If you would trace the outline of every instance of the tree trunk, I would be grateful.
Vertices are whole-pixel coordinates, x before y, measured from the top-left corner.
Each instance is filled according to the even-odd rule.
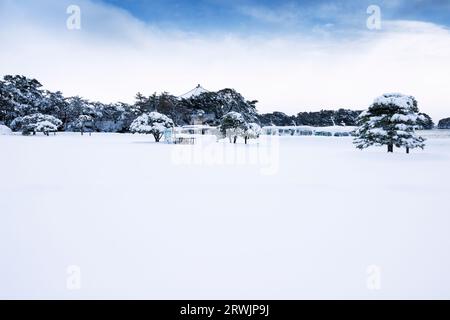
[[[406,153],[409,154],[410,152],[410,148],[408,147],[406,147]]]
[[[234,144],[236,144],[237,140],[237,136],[235,136],[234,139]]]
[[[393,153],[394,149],[394,148],[393,144],[390,144],[386,147],[388,147],[388,153]]]
[[[247,144],[248,138],[249,137],[245,137],[245,144]]]
[[[158,143],[158,141],[159,143],[162,136],[158,134],[154,134],[155,141]]]

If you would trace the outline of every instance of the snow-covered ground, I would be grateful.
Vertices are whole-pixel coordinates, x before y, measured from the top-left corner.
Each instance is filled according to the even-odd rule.
[[[353,147],[351,138],[301,137],[275,137],[245,146],[217,143],[207,137],[194,146],[155,144],[150,136],[107,134],[84,135],[68,134],[46,137],[0,136],[0,298],[134,298],[221,299],[376,298],[450,298],[450,134],[440,130],[438,135],[430,135],[425,151],[414,151],[408,156],[402,149],[388,155],[384,147],[358,151]]]
[[[8,135],[12,134],[12,133],[11,129],[4,125],[3,126],[0,122],[0,135]]]

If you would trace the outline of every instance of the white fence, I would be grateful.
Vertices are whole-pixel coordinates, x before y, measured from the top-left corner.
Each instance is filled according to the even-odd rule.
[[[351,136],[356,127],[348,126],[339,126],[323,127],[301,126],[269,126],[267,127],[263,127],[263,134],[268,135],[291,136],[325,136],[332,137],[330,136],[342,137]]]

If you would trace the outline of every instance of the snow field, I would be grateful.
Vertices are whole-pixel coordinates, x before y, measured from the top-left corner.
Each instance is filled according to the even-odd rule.
[[[233,145],[200,137],[196,146],[180,146],[154,143],[151,136],[137,135],[97,134],[81,136],[77,134],[60,134],[48,137],[0,136],[0,165],[3,169],[0,182],[0,298],[150,298],[194,299],[401,298],[450,298],[450,244],[448,198],[450,191],[450,138],[430,136],[425,151],[415,150],[409,155],[398,149],[388,155],[384,147],[360,151],[355,149],[350,138],[300,137],[276,137],[276,141],[262,139],[260,143]],[[80,290],[71,290],[67,284],[69,266],[77,266],[81,272]],[[249,155],[249,150],[258,149],[256,161],[221,160],[231,153]],[[374,288],[368,284],[374,276],[372,266],[376,266],[379,287]]]

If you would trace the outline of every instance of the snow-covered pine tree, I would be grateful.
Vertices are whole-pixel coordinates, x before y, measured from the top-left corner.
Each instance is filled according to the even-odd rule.
[[[84,135],[85,129],[85,127],[87,123],[91,123],[93,122],[93,118],[91,116],[87,115],[80,115],[78,118],[79,126],[81,134],[82,135]]]
[[[154,136],[156,142],[160,141],[166,129],[173,128],[174,124],[172,120],[166,116],[157,112],[151,112],[142,115],[135,119],[130,126],[130,131],[134,133],[151,134]]]
[[[66,98],[66,103],[60,112],[60,117],[63,121],[64,129],[68,131],[79,131],[79,115],[89,115],[94,119],[102,115],[96,108],[93,104],[86,100],[80,97],[76,96],[74,97]]]
[[[424,113],[420,113],[419,115],[422,116],[418,118],[418,124],[425,130],[432,130],[435,126],[435,125],[432,119],[429,115]]]
[[[38,132],[42,132],[48,136],[50,132],[57,132],[58,128],[62,126],[62,121],[50,115],[46,115],[39,113],[17,118],[13,120],[11,124],[11,128],[16,131],[22,131],[22,135],[28,135],[32,134],[34,135]]]
[[[138,92],[135,97],[136,102],[134,103],[136,109],[139,110],[139,113],[142,114],[146,112],[146,111],[150,112],[148,105],[148,98],[139,92]]]
[[[60,117],[62,112],[66,107],[67,103],[66,99],[60,91],[54,92],[50,92],[52,91],[45,90],[43,94],[43,102],[39,112],[43,114],[53,115],[54,116],[61,119]]]
[[[8,88],[5,83],[4,81],[0,80],[0,123],[6,123],[11,115],[14,109],[13,105],[10,101],[12,98],[11,94],[8,90]]]
[[[424,143],[425,139],[417,135],[415,131],[422,128],[421,123],[427,119],[420,114],[415,97],[394,93],[392,94],[385,94],[377,98],[369,108],[360,115],[357,121],[359,127],[355,132],[355,138],[354,142],[357,148],[363,149],[373,145],[378,146],[387,145],[388,152],[393,152],[394,146],[399,147],[405,147],[408,154],[411,148],[424,148]]]
[[[446,119],[441,119],[438,124],[438,129],[450,129],[450,118],[444,118]]]
[[[246,145],[248,140],[249,139],[258,139],[262,132],[262,128],[256,123],[249,123],[248,126],[247,130],[244,133],[243,137],[245,141]]]
[[[41,112],[45,104],[45,100],[41,89],[42,85],[36,80],[17,75],[16,76],[6,75],[0,85],[0,100],[2,112],[0,112],[0,121],[4,121],[8,125],[13,120],[18,117],[22,117],[28,115]]]
[[[248,129],[248,125],[244,118],[240,113],[232,111],[224,115],[221,121],[220,125],[219,130],[222,136],[230,138],[230,142],[236,143],[238,136],[244,136],[244,134]]]

